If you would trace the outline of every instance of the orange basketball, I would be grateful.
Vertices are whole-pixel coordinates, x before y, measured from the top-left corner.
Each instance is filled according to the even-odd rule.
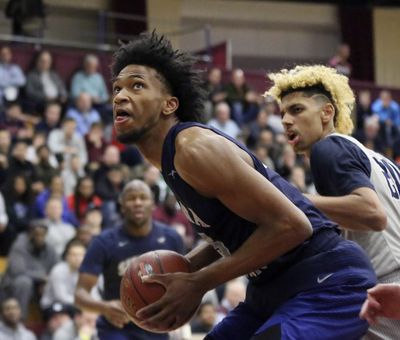
[[[188,260],[180,254],[173,251],[165,250],[158,250],[145,253],[131,261],[121,281],[120,290],[120,300],[125,310],[132,322],[142,328],[140,319],[135,315],[137,311],[146,306],[153,303],[161,298],[165,292],[165,288],[161,285],[156,283],[143,283],[141,279],[143,275],[179,272],[190,272],[190,265]],[[147,330],[154,332],[154,330],[148,329]]]

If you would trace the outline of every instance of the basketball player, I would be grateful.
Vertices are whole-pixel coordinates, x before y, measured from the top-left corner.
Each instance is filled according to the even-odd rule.
[[[136,40],[121,46],[114,56],[113,71],[113,104],[114,124],[118,140],[123,143],[135,143],[146,158],[162,171],[163,177],[173,191],[183,210],[202,237],[208,242],[192,250],[187,256],[192,268],[192,273],[180,273],[152,275],[144,279],[145,282],[158,282],[166,287],[166,293],[160,300],[140,310],[137,315],[145,320],[145,326],[157,330],[173,329],[184,323],[192,316],[205,292],[241,275],[248,274],[249,279],[246,300],[232,311],[207,335],[207,339],[227,340],[264,339],[357,339],[367,331],[367,322],[358,318],[358,314],[366,295],[366,291],[375,281],[375,276],[367,258],[357,244],[341,239],[337,226],[326,218],[296,189],[264,165],[242,145],[219,131],[198,123],[205,97],[200,77],[192,68],[192,62],[187,54],[174,50],[167,38],[153,34],[141,34]]]
[[[92,240],[81,266],[75,297],[75,302],[77,307],[84,310],[89,310],[100,314],[97,323],[98,336],[102,340],[126,340],[135,339],[139,340],[168,339],[167,334],[156,334],[145,331],[129,322],[119,300],[120,281],[132,258],[148,251],[159,249],[166,249],[183,253],[183,242],[180,236],[173,229],[152,220],[153,198],[150,188],[143,181],[133,180],[124,187],[120,200],[121,210],[124,217],[123,226],[111,227]],[[103,296],[104,300],[100,301],[95,299],[91,296],[91,290],[96,284],[101,273],[104,277],[104,289]]]
[[[400,171],[390,160],[364,146],[352,137],[347,136],[352,130],[353,126],[350,116],[354,102],[354,94],[349,86],[347,77],[340,75],[331,67],[318,66],[299,66],[289,71],[284,70],[279,73],[269,75],[274,82],[274,86],[268,92],[280,101],[282,120],[289,142],[297,153],[304,154],[310,158],[311,169],[317,191],[322,196],[309,196],[312,202],[345,230],[345,236],[361,245],[369,256],[377,274],[380,283],[400,282]],[[400,331],[400,321],[381,320],[379,324],[369,329],[368,338],[379,339],[396,339]]]

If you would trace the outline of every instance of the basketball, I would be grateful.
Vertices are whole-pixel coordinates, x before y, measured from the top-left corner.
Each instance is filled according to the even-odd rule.
[[[153,303],[161,298],[165,292],[165,288],[161,285],[156,283],[143,283],[141,277],[145,275],[154,274],[160,274],[178,272],[190,272],[190,265],[188,260],[180,254],[173,251],[165,250],[158,250],[145,253],[131,261],[121,281],[120,290],[120,299],[123,306],[131,321],[140,327],[145,328],[140,325],[141,320],[136,315],[137,311],[146,306]],[[154,332],[154,330],[148,329],[147,330]]]

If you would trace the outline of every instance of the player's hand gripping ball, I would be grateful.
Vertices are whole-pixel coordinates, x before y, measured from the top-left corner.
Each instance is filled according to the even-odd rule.
[[[185,257],[180,254],[173,251],[165,250],[158,250],[145,253],[132,260],[121,281],[120,290],[120,299],[123,306],[131,321],[140,327],[146,329],[141,324],[141,320],[136,316],[136,312],[142,308],[159,300],[165,292],[165,288],[161,285],[157,283],[143,283],[141,277],[145,275],[170,273],[179,272],[190,272],[190,263]],[[148,329],[147,330],[154,332],[154,330]]]

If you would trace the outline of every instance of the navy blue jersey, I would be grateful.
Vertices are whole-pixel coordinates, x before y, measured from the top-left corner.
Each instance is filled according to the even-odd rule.
[[[131,259],[146,252],[159,249],[165,249],[183,253],[184,247],[182,239],[177,232],[173,229],[154,220],[152,230],[150,234],[144,237],[135,237],[128,234],[121,226],[105,230],[91,241],[83,261],[80,268],[80,273],[86,273],[98,276],[103,274],[104,278],[104,287],[103,300],[118,300],[120,296],[120,281]],[[109,327],[113,327],[101,316],[100,324],[108,324]]]
[[[270,279],[295,262],[300,261],[306,253],[305,249],[317,234],[324,230],[330,230],[339,234],[338,226],[329,220],[318,210],[312,204],[309,200],[302,195],[300,191],[286,181],[276,173],[268,168],[245,147],[233,139],[218,130],[194,122],[186,122],[175,125],[169,132],[164,142],[162,158],[162,173],[166,182],[175,194],[183,211],[187,216],[198,233],[209,242],[213,242],[214,247],[223,255],[228,255],[238,249],[247,239],[257,227],[254,223],[244,219],[227,208],[223,203],[216,199],[206,197],[198,193],[179,176],[174,167],[175,145],[175,139],[178,133],[184,129],[195,126],[208,129],[228,139],[250,155],[254,163],[254,168],[276,187],[292,202],[304,212],[310,221],[313,229],[313,235],[310,239],[265,267],[249,275],[249,279],[253,282]]]
[[[313,177],[314,183],[319,194],[326,196],[342,196],[347,195],[358,188],[365,187],[374,189],[374,185],[371,182],[371,164],[369,159],[365,152],[358,146],[349,140],[338,135],[332,135],[319,141],[312,146],[310,157],[311,170]],[[325,155],[333,155],[331,158]]]

